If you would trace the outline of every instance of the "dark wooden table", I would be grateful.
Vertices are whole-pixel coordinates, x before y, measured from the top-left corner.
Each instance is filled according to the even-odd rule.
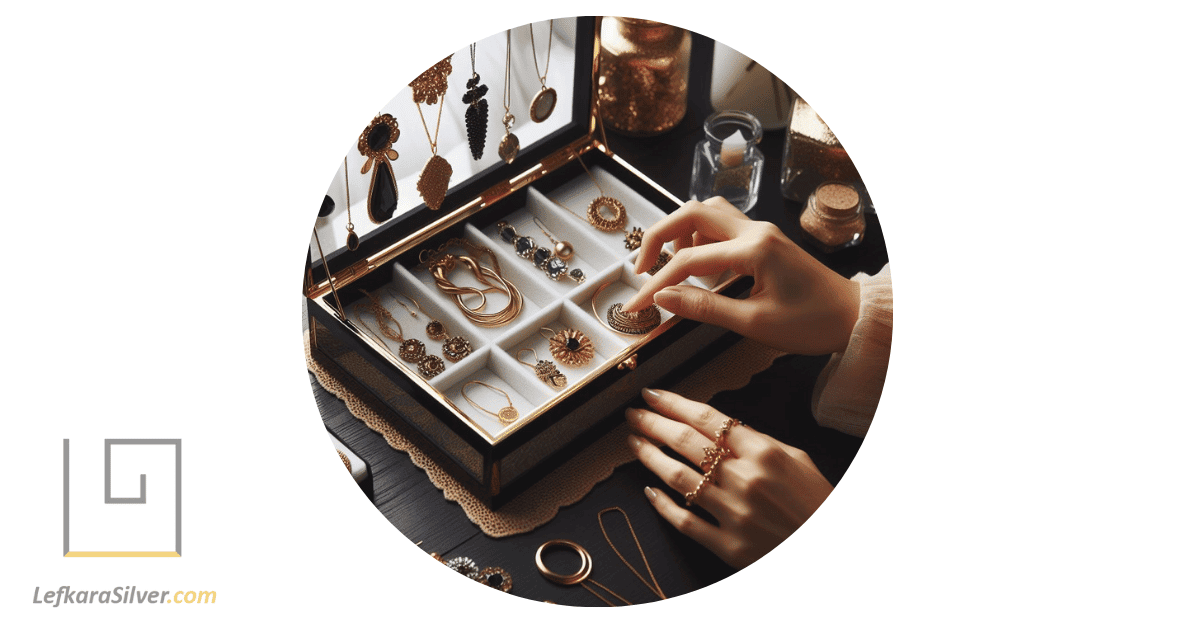
[[[372,472],[373,503],[400,532],[427,551],[449,557],[468,556],[481,566],[501,566],[514,577],[513,595],[567,605],[602,606],[601,602],[579,586],[560,586],[543,579],[534,566],[534,550],[548,539],[567,538],[582,544],[594,557],[593,577],[635,604],[657,599],[611,552],[598,527],[597,512],[618,505],[628,514],[664,591],[670,598],[706,586],[734,572],[704,548],[663,522],[643,496],[643,486],[663,487],[663,483],[636,462],[619,468],[578,503],[562,509],[552,521],[529,533],[498,539],[486,537],[464,514],[457,504],[446,501],[421,470],[350,414],[344,404],[324,390],[310,375],[317,404],[327,428],[368,462]],[[812,385],[828,357],[785,356],[754,378],[744,389],[717,394],[710,403],[724,413],[751,422],[759,430],[807,451],[826,477],[836,485],[855,456],[862,440],[817,426],[810,412]],[[614,151],[679,197],[687,199],[694,145],[703,137],[703,121],[712,111],[708,101],[713,41],[694,36],[688,116],[675,130],[654,138],[633,139],[608,134]],[[798,219],[802,205],[783,198],[778,187],[784,138],[783,131],[766,132],[760,146],[767,160],[757,206],[748,214],[754,219],[772,221],[822,262],[847,277],[859,272],[876,273],[888,260],[877,216],[869,213],[867,236],[861,246],[832,254],[821,254],[801,239]],[[610,513],[604,520],[617,546],[636,568],[643,568],[621,516]],[[576,557],[563,550],[547,554],[547,561],[560,572],[571,572],[579,565]]]

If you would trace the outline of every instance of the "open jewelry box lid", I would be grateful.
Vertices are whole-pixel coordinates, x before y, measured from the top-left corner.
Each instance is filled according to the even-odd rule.
[[[398,191],[397,208],[387,220],[377,225],[368,217],[367,198],[373,172],[360,173],[368,159],[352,144],[346,156],[347,172],[340,164],[327,193],[334,202],[334,211],[316,222],[310,246],[304,290],[310,299],[330,294],[328,275],[332,274],[339,289],[411,248],[426,236],[460,220],[514,192],[556,165],[546,161],[589,144],[597,129],[593,87],[599,17],[587,16],[532,23],[532,32],[526,24],[511,29],[510,109],[516,120],[511,132],[520,139],[521,149],[511,165],[500,158],[497,148],[503,135],[506,30],[476,41],[475,69],[487,91],[488,112],[486,142],[482,160],[473,160],[465,130],[463,97],[472,68],[470,46],[454,52],[439,126],[436,106],[421,105],[428,136],[408,85],[380,111],[395,116],[401,133],[392,147],[400,157],[391,163]],[[437,129],[437,154],[445,158],[454,170],[446,196],[439,211],[430,210],[418,194],[416,182],[431,154],[430,139]],[[546,85],[557,92],[557,105],[547,120],[536,124],[530,119],[529,104],[541,88],[540,73],[546,72]],[[347,249],[347,174],[349,182],[350,216],[360,243],[355,251]],[[546,46],[553,23],[553,36],[547,71]],[[431,57],[431,65],[444,57]],[[534,68],[535,49],[539,67]]]

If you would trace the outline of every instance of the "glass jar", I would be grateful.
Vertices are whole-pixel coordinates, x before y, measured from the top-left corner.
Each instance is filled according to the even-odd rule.
[[[800,224],[804,232],[823,252],[831,252],[860,244],[864,237],[866,225],[860,193],[852,184],[831,182],[822,184],[810,195],[807,205],[800,218]]]
[[[744,212],[749,211],[756,202],[763,169],[764,157],[758,146],[763,132],[760,122],[752,115],[742,111],[724,111],[714,113],[707,118],[704,124],[705,136],[695,147],[690,192],[691,199],[702,201],[715,196],[721,196]]]
[[[784,197],[799,202],[804,202],[815,181],[859,181],[858,174],[844,147],[812,107],[798,96],[793,101],[788,123],[784,149],[781,182],[781,191]],[[812,178],[801,176],[806,173],[812,174]]]
[[[649,136],[664,133],[675,127],[684,117],[687,107],[688,83],[691,49],[691,32],[680,28],[648,20],[618,17],[604,17],[601,22],[598,85],[598,99],[600,114],[607,127],[620,133],[635,136]]]

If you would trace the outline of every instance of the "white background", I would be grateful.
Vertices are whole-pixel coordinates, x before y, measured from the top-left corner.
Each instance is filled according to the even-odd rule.
[[[0,38],[4,90],[0,131],[5,216],[4,403],[9,445],[0,460],[6,481],[1,602],[6,624],[301,621],[306,624],[612,625],[613,621],[717,626],[779,621],[790,625],[1179,625],[1196,623],[1196,511],[1194,278],[1196,97],[1194,23],[1181,3],[946,3],[747,3],[672,10],[643,2],[518,4],[415,3],[196,3],[62,3],[7,6]],[[876,423],[850,471],[821,511],[778,550],[745,572],[696,594],[623,611],[554,607],[485,591],[434,565],[361,497],[323,434],[305,373],[298,325],[302,264],[319,197],[365,122],[409,80],[443,54],[509,26],[549,17],[598,12],[662,19],[708,34],[764,64],[807,97],[848,147],[879,208],[893,265],[897,310],[892,366]],[[180,559],[62,559],[60,446],[63,439],[183,438],[184,557]],[[82,587],[218,590],[216,606],[46,608],[31,604],[33,588]]]

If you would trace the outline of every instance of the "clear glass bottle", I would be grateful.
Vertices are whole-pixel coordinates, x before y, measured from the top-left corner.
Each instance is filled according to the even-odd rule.
[[[800,218],[800,224],[804,232],[823,251],[828,253],[860,244],[865,234],[866,224],[861,196],[855,186],[844,183],[829,182],[820,185],[810,196],[807,205]]]
[[[761,141],[763,131],[760,122],[752,115],[742,111],[724,111],[711,114],[704,123],[705,137],[695,147],[690,192],[691,199],[702,201],[715,196],[721,196],[745,213],[756,204],[765,159],[757,144]]]
[[[598,99],[600,114],[607,128],[631,136],[650,136],[664,133],[678,125],[686,113],[691,49],[691,33],[685,29],[648,20],[619,17],[604,17],[601,23],[598,83]]]

